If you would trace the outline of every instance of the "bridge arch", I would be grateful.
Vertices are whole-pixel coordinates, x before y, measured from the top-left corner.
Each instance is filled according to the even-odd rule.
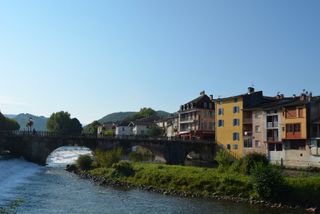
[[[90,149],[86,147],[76,146],[64,146],[56,149],[54,151],[49,154],[46,160],[46,165],[50,167],[65,167],[66,165],[75,163],[79,156],[89,154],[87,155],[92,155],[93,151]]]

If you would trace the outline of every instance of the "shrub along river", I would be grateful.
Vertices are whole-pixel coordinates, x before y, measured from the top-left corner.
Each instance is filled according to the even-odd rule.
[[[18,159],[0,160],[0,207],[5,207],[17,198],[24,201],[16,210],[17,213],[122,213],[196,213],[257,214],[266,213],[271,214],[282,213],[301,213],[301,210],[295,210],[273,209],[245,204],[239,204],[231,202],[184,198],[168,196],[136,190],[124,190],[97,186],[87,180],[83,180],[52,163],[51,166],[43,167]],[[77,150],[71,155],[72,151],[67,148],[64,152],[70,155],[65,158],[74,160],[74,155],[86,152]],[[64,163],[62,155],[63,151],[61,153],[51,157],[52,161],[58,160],[60,166]]]

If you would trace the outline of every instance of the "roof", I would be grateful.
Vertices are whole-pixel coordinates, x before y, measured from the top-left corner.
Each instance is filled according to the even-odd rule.
[[[239,94],[241,95],[236,95],[228,97],[220,98],[217,100],[225,100],[237,98],[241,97],[255,94],[262,93],[262,91],[258,91],[250,93]]]
[[[277,109],[281,108],[288,107],[300,106],[308,104],[313,101],[320,101],[320,97],[312,97],[311,100],[306,99],[302,100],[301,99],[300,95],[299,97],[285,97],[281,99],[272,98],[274,99],[272,100],[271,98],[269,101],[262,103],[256,105],[251,108],[247,109],[250,110],[260,109],[267,110]]]
[[[206,109],[204,103],[208,103],[206,104],[212,103],[212,107],[209,109],[214,109],[214,100],[205,94],[203,92],[200,96],[192,100],[185,104],[181,105],[181,107],[186,106],[188,107],[185,109],[194,109],[192,108]],[[181,111],[181,108],[180,109]]]

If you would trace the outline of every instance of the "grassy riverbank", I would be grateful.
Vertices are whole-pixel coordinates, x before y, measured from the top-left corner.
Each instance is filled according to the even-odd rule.
[[[114,168],[98,168],[88,171],[88,173],[94,176],[101,176],[106,179],[111,180],[109,179],[127,183],[133,186],[142,186],[140,185],[148,186],[159,189],[173,190],[180,191],[201,196],[208,196],[213,193],[219,195],[228,195],[249,197],[252,187],[247,176],[235,173],[221,173],[214,169],[201,168],[197,167],[172,166],[170,165],[145,163],[131,163],[133,173],[129,175],[125,175]]]
[[[246,201],[255,203],[263,201],[262,203],[271,205],[276,203],[287,204],[293,206],[298,205],[304,207],[320,207],[320,173],[308,175],[302,172],[291,175],[285,173],[279,168],[269,165],[267,161],[265,162],[263,157],[255,155],[243,160],[230,162],[221,153],[218,168],[206,168],[187,166],[177,166],[161,164],[121,161],[116,157],[115,152],[104,155],[99,154],[94,161],[89,161],[84,158],[82,164],[78,162],[78,167],[75,171],[102,184],[114,184],[142,188],[148,190],[158,190],[162,193],[186,196],[221,198],[227,197],[242,201]],[[85,166],[85,169],[79,165]]]

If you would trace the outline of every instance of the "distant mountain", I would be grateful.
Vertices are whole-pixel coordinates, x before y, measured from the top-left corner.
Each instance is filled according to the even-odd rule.
[[[137,113],[138,112],[118,112],[110,114],[109,114],[102,118],[98,120],[100,123],[117,122],[122,121],[127,118],[130,117],[131,117]],[[159,110],[161,111],[157,111],[157,115],[161,117],[169,116],[170,114],[170,113],[163,111]]]
[[[37,116],[30,114],[26,113],[28,114],[10,115],[5,115],[8,117],[15,120],[19,123],[20,127],[20,130],[25,130],[26,128],[26,124],[30,117],[32,118],[34,123],[33,128],[38,131],[47,131],[46,126],[48,119],[48,118],[41,116]]]
[[[99,121],[101,123],[116,122],[124,120],[125,118],[133,116],[136,112],[115,112],[117,113],[112,113],[107,115],[97,121]]]
[[[18,115],[10,114],[4,114],[5,117],[12,119],[16,117]]]

